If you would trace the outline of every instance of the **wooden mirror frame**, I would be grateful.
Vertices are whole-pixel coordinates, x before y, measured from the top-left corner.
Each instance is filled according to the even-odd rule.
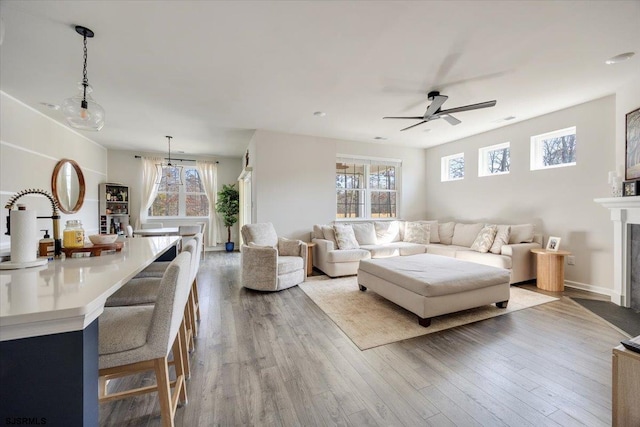
[[[85,193],[85,180],[81,168],[74,160],[62,158],[56,165],[53,172],[51,180],[51,186],[53,195],[58,205],[60,211],[66,214],[76,213],[83,205]],[[74,207],[68,210],[66,207],[61,205],[58,195],[58,188],[57,179],[61,169],[67,163],[71,164],[75,171],[78,179],[79,189],[78,199]]]

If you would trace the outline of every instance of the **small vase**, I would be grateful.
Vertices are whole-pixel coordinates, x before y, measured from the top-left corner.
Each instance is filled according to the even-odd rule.
[[[232,252],[234,249],[234,242],[226,242],[225,244],[225,248],[227,252]]]

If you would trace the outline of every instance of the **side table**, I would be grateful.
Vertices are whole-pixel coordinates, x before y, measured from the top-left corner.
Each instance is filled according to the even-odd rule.
[[[307,273],[306,271],[307,276],[311,276],[313,272],[313,248],[314,248],[316,244],[312,242],[311,243],[307,243],[308,250],[307,259]]]
[[[564,291],[564,257],[571,254],[571,252],[559,250],[557,251],[551,251],[541,248],[534,248],[530,252],[537,254],[537,275],[536,286],[540,289],[548,291],[559,292]]]

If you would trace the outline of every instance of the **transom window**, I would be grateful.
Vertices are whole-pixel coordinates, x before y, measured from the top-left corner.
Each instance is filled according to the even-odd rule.
[[[531,170],[535,170],[560,167],[568,166],[572,166],[576,164],[576,126],[530,137],[531,138]]]
[[[510,170],[510,142],[503,143],[485,147],[479,149],[479,161],[478,176],[487,176],[499,174],[508,174]]]
[[[397,218],[398,202],[397,182],[400,172],[400,162],[393,160],[375,160],[339,157],[336,162],[337,218]]]
[[[196,167],[164,167],[161,180],[158,186],[158,193],[153,203],[149,209],[149,217],[208,217],[209,213],[209,204],[198,171]],[[180,181],[177,179],[180,174],[182,178],[183,185],[174,184]]]
[[[441,181],[451,181],[464,179],[464,153],[459,153],[457,154],[450,155],[441,158]]]

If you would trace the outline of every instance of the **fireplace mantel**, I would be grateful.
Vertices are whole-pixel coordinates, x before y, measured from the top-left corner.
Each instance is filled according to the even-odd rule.
[[[616,304],[626,307],[630,307],[631,303],[631,255],[629,237],[630,239],[630,224],[640,224],[640,196],[634,196],[632,197],[624,197],[602,198],[594,199],[595,202],[610,210],[611,219],[614,224],[614,250],[613,254],[614,274],[613,291],[611,297],[611,301]]]

